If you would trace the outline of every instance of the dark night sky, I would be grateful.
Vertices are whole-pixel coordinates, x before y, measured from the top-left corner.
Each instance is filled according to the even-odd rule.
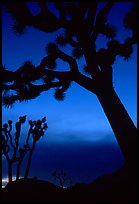
[[[46,115],[49,128],[47,129],[46,134],[38,143],[35,151],[33,157],[30,174],[31,178],[35,175],[42,179],[52,179],[51,172],[54,170],[59,170],[64,169],[72,178],[74,183],[79,182],[90,182],[98,176],[114,171],[120,167],[124,161],[122,154],[110,126],[101,106],[98,101],[95,95],[74,83],[73,82],[71,87],[67,92],[65,100],[61,102],[56,101],[53,96],[55,90],[50,90],[46,93],[42,93],[39,97],[26,103],[21,103],[17,102],[11,109],[2,108],[2,119],[4,124],[11,118],[15,123],[20,115],[27,115],[27,120],[31,119],[33,120],[40,119]],[[16,35],[12,30],[11,27],[13,21],[10,15],[3,10],[2,27],[2,63],[10,70],[15,70],[22,65],[24,61],[31,60],[36,67],[45,55],[45,45],[49,42],[53,42],[55,39],[55,33],[45,33],[32,28],[27,28],[26,33],[21,36]],[[133,121],[136,126],[137,115],[136,102],[137,94],[136,85],[137,81],[136,77],[137,73],[137,65],[136,46],[134,46],[134,51],[130,60],[125,62],[123,58],[117,57],[113,69],[114,80],[113,78],[114,87],[117,93]],[[129,11],[131,3],[129,2],[117,2],[110,14],[109,21],[118,28],[117,39],[122,42],[126,37],[131,35],[131,32],[122,27],[122,20],[124,15]],[[2,167],[3,178],[7,177],[7,167],[5,159],[3,158],[3,163]],[[105,46],[107,40],[101,36],[97,43],[97,47]],[[28,126],[26,123],[22,131],[22,136],[21,143],[24,140]],[[36,3],[28,3],[33,12],[38,12]],[[57,70],[64,69],[65,65],[60,59]],[[67,48],[64,48],[65,52],[69,54],[71,53],[70,49],[67,45]],[[84,62],[83,58],[79,62],[79,66],[83,68]],[[51,4],[49,5],[57,15]]]

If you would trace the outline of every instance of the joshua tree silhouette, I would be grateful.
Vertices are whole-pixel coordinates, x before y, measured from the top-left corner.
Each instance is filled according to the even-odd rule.
[[[11,106],[16,100],[23,101],[33,99],[41,94],[41,92],[49,90],[51,88],[55,88],[55,98],[58,100],[63,100],[66,92],[70,86],[71,82],[75,82],[89,91],[96,95],[102,106],[112,128],[116,138],[124,155],[127,167],[136,170],[137,160],[137,135],[135,126],[127,112],[116,93],[113,86],[112,66],[115,60],[118,55],[127,59],[131,56],[133,48],[132,47],[137,41],[136,5],[134,1],[131,11],[125,16],[124,25],[125,26],[132,31],[132,36],[125,39],[123,43],[120,43],[115,37],[116,31],[114,27],[110,25],[107,20],[110,10],[114,6],[115,2],[107,2],[99,11],[97,10],[99,3],[97,2],[52,2],[59,12],[59,16],[54,15],[53,10],[49,9],[48,2],[38,2],[40,12],[34,16],[25,2],[5,3],[4,4],[7,11],[13,15],[15,21],[13,28],[16,33],[23,34],[26,27],[32,26],[41,31],[48,32],[50,33],[56,31],[61,28],[65,29],[65,34],[59,34],[56,38],[56,43],[51,43],[46,46],[47,56],[45,56],[36,68],[31,62],[27,61],[15,72],[7,70],[3,65],[3,104],[6,106]],[[54,70],[57,58],[59,58],[69,64],[70,71],[58,71]],[[100,34],[102,34],[108,38],[107,48],[100,48],[97,52],[96,47],[96,41]],[[86,62],[84,69],[88,74],[88,76],[81,73],[76,59],[82,58],[83,54]],[[60,50],[59,47],[67,45],[68,43],[73,49],[72,56]],[[44,79],[44,85],[39,85],[31,83],[38,79]],[[16,91],[16,94],[9,94],[10,90]],[[8,82],[13,82],[13,84],[9,84]]]
[[[12,128],[12,121],[10,120],[8,120],[8,123],[3,124],[3,128],[2,129],[3,133],[2,134],[2,152],[5,157],[6,157],[8,164],[8,172],[9,182],[13,181],[12,180],[12,167],[14,162],[19,162],[17,166],[17,173],[16,177],[18,180],[19,176],[20,168],[23,158],[27,152],[28,148],[25,146],[24,145],[24,149],[19,148],[19,142],[21,130],[21,126],[26,120],[26,116],[22,116],[24,117],[19,117],[19,122],[16,122],[15,127],[16,129],[14,141],[11,134]]]
[[[35,124],[35,120],[33,123],[30,119],[30,122],[29,120],[30,128],[28,132],[28,136],[27,136],[25,145],[21,148],[19,147],[20,143],[21,130],[21,126],[26,120],[26,116],[20,116],[19,118],[19,122],[16,122],[15,127],[16,128],[15,137],[13,138],[11,134],[12,128],[13,128],[11,120],[8,120],[8,123],[3,124],[2,133],[2,154],[5,156],[8,163],[8,174],[9,182],[12,182],[12,171],[13,163],[17,163],[16,180],[18,180],[20,175],[20,170],[22,162],[24,158],[28,151],[30,152],[26,172],[27,176],[28,174],[30,165],[33,151],[35,147],[36,141],[40,139],[40,137],[44,135],[44,131],[47,127],[46,118],[45,116],[41,121],[39,119],[36,123],[34,130],[33,127]],[[33,144],[31,148],[29,143],[30,135],[33,134]],[[39,120],[41,125],[43,122],[43,126],[40,131],[38,122]]]
[[[58,180],[61,187],[64,188],[65,183],[68,182],[72,183],[72,182],[71,178],[67,176],[67,173],[63,170],[62,169],[60,173],[55,172],[57,171],[52,172],[52,176],[54,177],[54,180]]]
[[[29,122],[30,128],[28,134],[27,141],[27,145],[31,135],[32,135],[33,142],[32,143],[32,148],[31,146],[29,156],[26,169],[25,174],[26,175],[23,177],[27,178],[28,176],[31,163],[32,157],[36,144],[37,141],[43,136],[45,131],[48,127],[46,122],[44,121],[46,121],[46,117],[42,118],[42,120],[32,121],[31,119]]]

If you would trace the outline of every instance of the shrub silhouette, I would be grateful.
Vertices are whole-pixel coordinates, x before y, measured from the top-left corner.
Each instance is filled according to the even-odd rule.
[[[27,176],[29,171],[32,155],[32,154],[35,148],[36,141],[38,141],[44,134],[45,129],[47,128],[46,117],[42,118],[42,120],[40,120],[32,122],[31,120],[29,121],[30,127],[24,146],[21,149],[20,145],[21,127],[24,122],[25,124],[26,118],[26,116],[20,116],[19,119],[19,121],[15,123],[16,132],[15,133],[15,137],[12,136],[11,132],[13,127],[12,122],[11,120],[8,120],[8,123],[3,124],[2,131],[2,154],[5,156],[8,163],[8,178],[9,182],[12,182],[12,174],[13,164],[16,163],[17,163],[16,178],[18,181],[20,174],[21,165],[26,154],[29,152],[28,164],[26,170],[26,172]],[[31,148],[31,145],[29,143],[30,135],[32,134],[33,136],[33,144]],[[43,124],[43,127],[40,126]],[[35,126],[35,128],[32,127]],[[35,124],[36,122],[36,126]]]
[[[68,182],[72,183],[72,182],[71,178],[67,176],[67,173],[63,170],[62,169],[60,173],[55,172],[57,171],[52,172],[52,176],[54,177],[54,180],[58,180],[61,187],[64,188],[65,183]]]
[[[46,46],[47,55],[41,60],[40,64],[36,67],[30,62],[26,62],[19,68],[15,71],[9,71],[3,66],[3,104],[7,107],[12,106],[15,101],[24,101],[36,98],[44,91],[54,88],[56,93],[54,95],[57,100],[63,100],[68,89],[73,81],[89,91],[96,95],[106,115],[125,158],[125,165],[136,173],[137,165],[137,133],[136,128],[125,108],[116,93],[113,86],[113,65],[118,55],[128,60],[132,54],[133,46],[137,41],[137,25],[136,21],[137,17],[136,6],[135,2],[132,3],[132,10],[124,17],[124,26],[132,31],[132,36],[125,39],[122,43],[116,39],[116,29],[108,23],[108,15],[115,3],[116,2],[107,2],[98,12],[99,2],[52,2],[59,12],[59,16],[55,15],[52,9],[50,9],[47,2],[38,2],[38,6],[41,11],[37,14],[32,14],[25,2],[10,2],[5,2],[4,5],[6,9],[13,17],[15,21],[13,28],[14,31],[19,34],[23,34],[26,27],[31,27],[32,26],[41,31],[50,33],[58,30],[62,27],[65,31],[64,34],[59,32],[59,33],[56,37],[56,42],[51,43]],[[56,62],[59,58],[69,64],[70,71],[56,71]],[[100,34],[106,36],[107,40],[107,47],[96,50],[96,44]],[[88,76],[82,73],[78,66],[77,59],[81,58],[83,55],[86,62],[84,69],[87,72]],[[60,50],[59,46],[65,46],[68,44],[73,48],[72,56]],[[44,84],[40,85],[32,83],[39,79],[44,79]],[[10,90],[14,90],[17,94],[10,94]],[[14,82],[13,84],[9,84],[9,82]]]

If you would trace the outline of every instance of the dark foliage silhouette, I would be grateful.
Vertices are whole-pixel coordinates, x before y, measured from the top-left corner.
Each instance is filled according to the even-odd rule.
[[[98,2],[52,2],[59,12],[59,16],[54,15],[53,11],[48,8],[48,2],[38,2],[38,7],[40,8],[40,12],[34,16],[30,11],[25,2],[8,3],[4,3],[7,12],[11,13],[15,20],[13,28],[16,33],[22,34],[27,26],[32,26],[41,31],[52,33],[63,27],[65,33],[56,35],[56,42],[51,43],[46,46],[47,57],[45,56],[36,68],[31,62],[26,62],[15,72],[7,70],[3,64],[3,105],[9,107],[16,101],[26,101],[38,97],[41,92],[49,90],[51,88],[55,88],[55,93],[54,95],[57,100],[64,100],[66,91],[69,89],[71,82],[75,82],[89,91],[96,95],[108,119],[125,158],[125,165],[131,170],[132,174],[136,174],[137,164],[137,134],[135,126],[127,112],[116,93],[113,86],[113,70],[112,66],[115,61],[117,56],[121,56],[125,59],[129,59],[132,53],[133,46],[137,40],[137,27],[136,20],[137,16],[136,9],[136,3],[133,1],[133,7],[130,13],[124,17],[124,26],[132,31],[132,36],[126,39],[122,43],[116,40],[116,29],[107,22],[108,16],[115,3],[113,2],[108,2],[101,8],[99,12],[97,10],[98,6]],[[56,61],[59,58],[69,64],[70,71],[56,71]],[[101,34],[107,37],[107,48],[100,48],[97,52],[96,47],[96,41]],[[78,66],[77,60],[83,56],[84,56],[86,63],[84,70],[87,72],[88,76],[83,74]],[[64,46],[68,44],[73,48],[72,56],[60,50],[59,46]],[[39,79],[44,79],[44,85],[35,85],[34,82]],[[16,91],[16,95],[9,92],[13,90]],[[11,84],[8,82],[14,82]]]
[[[18,180],[20,175],[20,173],[21,165],[26,154],[29,152],[29,156],[28,163],[26,171],[27,176],[28,174],[30,165],[33,151],[34,151],[36,142],[37,141],[41,138],[44,134],[45,129],[47,128],[46,117],[45,117],[40,121],[39,119],[37,122],[35,121],[32,122],[31,120],[29,121],[30,127],[26,140],[25,144],[23,147],[19,147],[21,146],[20,142],[21,134],[21,127],[24,122],[25,124],[26,118],[26,116],[20,116],[19,118],[19,122],[16,122],[15,126],[16,132],[15,131],[15,136],[12,136],[11,132],[13,128],[12,121],[8,119],[8,123],[3,124],[2,131],[2,154],[5,156],[8,163],[8,176],[9,182],[12,182],[13,171],[12,173],[13,165],[13,163],[17,163],[16,180]],[[33,142],[32,147],[31,147],[30,135],[32,134],[33,136]],[[40,126],[43,124],[43,127]],[[34,128],[32,127],[35,126]]]
[[[72,181],[71,178],[67,176],[67,173],[63,170],[62,169],[60,173],[55,172],[57,171],[52,172],[52,176],[54,177],[54,180],[58,180],[61,187],[64,188],[64,184],[65,186],[67,182],[70,182],[71,185]]]

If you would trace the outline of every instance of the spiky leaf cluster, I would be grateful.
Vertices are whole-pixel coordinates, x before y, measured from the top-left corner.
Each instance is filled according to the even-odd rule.
[[[7,108],[13,107],[13,105],[16,100],[16,99],[13,94],[9,95],[10,94],[4,94],[3,97],[3,105]]]
[[[35,67],[30,60],[26,61],[25,61],[22,66],[22,68],[29,70],[36,68]]]
[[[62,35],[58,35],[56,39],[57,44],[61,46],[65,46],[67,43],[67,39]]]
[[[132,46],[127,46],[123,45],[122,47],[121,45],[121,48],[119,52],[119,55],[123,57],[124,57],[125,60],[128,60],[130,57],[133,51],[133,50]]]
[[[36,74],[35,70],[35,66],[33,65],[31,61],[27,60],[29,61],[25,61],[23,64],[16,72],[19,76],[18,77],[19,85],[21,81],[24,83],[29,82],[27,81],[32,81],[32,79],[37,77]]]
[[[112,51],[114,51],[118,52],[120,48],[120,42],[119,44],[118,40],[112,40],[107,43],[108,48]]]
[[[45,48],[48,55],[55,55],[57,49],[57,45],[54,43],[50,43],[46,45],[46,48]]]
[[[56,90],[55,88],[55,91],[54,96],[56,100],[60,101],[64,100],[65,96],[65,95],[62,90],[57,88]]]
[[[54,56],[53,55],[49,55],[46,60],[46,66],[51,69],[55,69],[57,64],[56,65],[56,60]]]
[[[23,35],[25,32],[26,25],[19,23],[21,24],[18,23],[16,23],[12,25],[12,28],[15,33],[19,35]]]
[[[31,128],[31,133],[35,142],[39,140],[40,138],[40,137],[44,136],[44,134],[45,130],[48,128],[46,121],[46,117],[45,117],[43,118],[41,119],[43,120],[39,120],[35,121],[29,120],[29,124]]]
[[[119,55],[123,57],[127,60],[131,55],[133,51],[132,44],[132,40],[131,38],[127,38],[124,43],[125,44],[121,44],[116,40],[109,41],[107,44],[108,48],[111,53],[114,53],[114,55]]]
[[[58,100],[63,100],[65,96],[65,91],[67,91],[69,82],[76,80],[75,78],[79,77],[76,82],[83,78],[85,76],[76,75],[79,70],[76,59],[80,59],[84,53],[86,63],[86,67],[83,69],[92,76],[92,80],[95,72],[101,69],[100,67],[106,67],[113,64],[117,54],[127,59],[131,56],[132,50],[132,45],[135,43],[136,25],[135,15],[136,11],[135,6],[125,19],[125,26],[126,26],[133,30],[133,36],[125,41],[123,44],[115,40],[109,40],[116,36],[116,29],[108,23],[108,16],[114,4],[113,2],[106,2],[103,7],[98,10],[98,2],[86,2],[82,3],[78,2],[65,2],[53,3],[59,12],[59,17],[55,16],[53,12],[48,8],[48,4],[44,2],[37,3],[40,8],[40,12],[36,15],[32,15],[26,3],[7,3],[7,8],[14,18],[17,31],[22,33],[25,26],[32,26],[44,32],[48,32],[59,31],[59,34],[56,39],[56,43],[49,43],[46,47],[46,51],[48,55],[44,57],[38,67],[33,66],[31,62],[25,62],[18,70],[14,72],[3,69],[5,81],[3,81],[3,89],[5,90],[4,97],[4,103],[8,106],[17,100],[22,101],[32,99],[40,95],[41,91],[46,91],[51,88],[56,88],[54,96]],[[97,51],[96,48],[96,40],[100,33],[107,37],[109,41],[106,48],[102,48]],[[56,61],[58,58],[69,64],[70,70],[69,72],[59,71],[55,71],[56,65]],[[73,48],[71,56],[63,51],[59,50],[57,45],[64,46],[68,43]],[[43,79],[44,84],[42,85],[32,84],[33,81]],[[11,90],[16,91],[17,95],[6,95]],[[132,25],[130,18],[134,19]],[[84,79],[82,83],[84,87]],[[12,86],[9,82],[13,82]],[[75,72],[76,77],[73,77]],[[62,87],[61,89],[55,87]],[[62,32],[59,30],[62,29]]]

